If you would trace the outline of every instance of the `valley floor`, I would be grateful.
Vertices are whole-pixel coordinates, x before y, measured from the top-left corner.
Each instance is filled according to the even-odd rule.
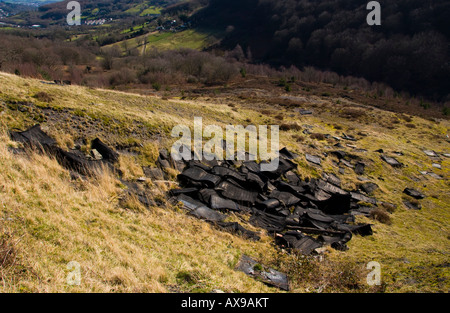
[[[450,162],[449,121],[423,118],[402,113],[389,112],[345,97],[312,94],[302,91],[268,97],[266,92],[257,88],[221,94],[165,98],[74,86],[60,86],[0,72],[0,292],[208,292],[218,289],[228,292],[279,292],[233,269],[244,254],[290,275],[292,292],[448,292],[450,288],[449,250],[450,192],[449,178]],[[37,123],[56,140],[60,146],[69,149],[77,146],[88,152],[87,142],[98,136],[121,153],[120,167],[131,181],[144,175],[142,166],[155,167],[159,148],[169,148],[175,140],[170,134],[173,127],[180,124],[192,126],[195,116],[202,116],[204,125],[281,125],[280,139],[283,146],[302,156],[298,161],[298,174],[304,178],[320,177],[323,172],[339,174],[345,189],[356,189],[360,181],[354,171],[347,167],[341,175],[331,152],[343,133],[355,137],[357,142],[340,141],[345,152],[363,159],[366,164],[365,177],[380,186],[374,193],[377,199],[394,204],[396,208],[382,221],[362,217],[357,221],[373,223],[374,235],[367,237],[354,236],[345,252],[328,249],[319,257],[305,257],[288,254],[275,246],[270,236],[245,222],[245,216],[231,216],[232,220],[238,221],[251,230],[261,232],[261,241],[253,242],[219,230],[206,223],[189,216],[167,200],[167,191],[176,186],[175,173],[165,173],[172,178],[169,182],[148,181],[156,205],[148,209],[138,203],[122,205],[120,198],[126,188],[113,174],[106,170],[99,176],[82,181],[71,179],[71,175],[53,159],[36,153],[14,154],[18,144],[9,138],[7,130],[24,130]],[[412,200],[402,193],[406,187],[421,190],[427,197],[420,201],[422,210],[409,210],[403,202]],[[367,286],[366,278],[370,271],[366,267],[371,260],[381,264],[382,286]],[[67,279],[75,268],[67,265],[73,261],[80,265],[81,285],[69,285]],[[380,159],[379,149],[401,161],[405,167],[395,169]],[[304,160],[304,153],[320,155],[328,153],[319,167]],[[312,110],[312,115],[301,115],[300,110]],[[428,157],[426,150],[435,151],[438,156]]]

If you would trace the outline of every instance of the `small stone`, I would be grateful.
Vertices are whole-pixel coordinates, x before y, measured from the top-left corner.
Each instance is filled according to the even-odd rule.
[[[361,175],[364,174],[365,164],[361,162],[357,162],[355,166],[354,170],[357,175]]]
[[[307,161],[317,165],[321,165],[321,161],[320,157],[307,154],[305,154],[306,159]]]
[[[432,177],[439,180],[443,179],[443,177],[437,174],[432,172],[428,172],[427,174]]]
[[[441,165],[436,163],[433,163],[432,165],[433,167],[438,169],[442,169]]]
[[[95,149],[92,149],[91,152],[91,156],[96,160],[102,160],[103,158],[101,154]]]
[[[424,199],[426,196],[420,192],[416,190],[409,188],[405,188],[403,192],[404,193],[416,199]]]
[[[428,150],[427,150],[422,151],[428,156],[433,157],[437,157],[437,155],[434,151]]]

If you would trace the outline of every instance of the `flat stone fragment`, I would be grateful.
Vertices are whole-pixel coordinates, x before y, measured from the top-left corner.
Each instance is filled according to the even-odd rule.
[[[440,164],[434,163],[432,165],[433,167],[438,169],[442,169],[442,166]]]
[[[370,182],[368,182],[361,185],[360,188],[362,190],[368,194],[370,194],[374,192],[375,190],[379,188],[377,184]]]
[[[421,210],[422,206],[418,203],[414,203],[409,201],[405,201],[403,202],[405,206],[409,209],[414,210]]]
[[[341,159],[340,162],[346,166],[350,168],[355,168],[355,166],[349,162],[344,159]]]
[[[91,152],[91,156],[96,160],[102,160],[103,158],[101,154],[95,149],[92,149]]]
[[[385,156],[381,156],[382,160],[383,160],[390,165],[394,167],[402,167],[403,165],[403,164],[399,162],[399,161],[392,157]]]
[[[357,175],[361,175],[364,174],[365,164],[361,162],[357,162],[359,163],[356,163],[354,170]]]
[[[432,177],[439,180],[443,179],[443,177],[437,174],[432,172],[428,172],[427,174]]]
[[[434,151],[428,150],[424,150],[423,152],[428,156],[432,157],[436,157],[438,156]]]
[[[405,188],[403,192],[404,193],[416,199],[424,199],[426,196],[420,192],[416,190],[409,188]]]
[[[321,161],[320,157],[307,154],[305,154],[306,159],[307,161],[317,165],[321,165]]]

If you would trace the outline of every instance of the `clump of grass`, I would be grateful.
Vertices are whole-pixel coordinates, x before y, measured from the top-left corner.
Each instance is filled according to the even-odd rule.
[[[412,118],[409,116],[404,114],[400,114],[399,117],[404,120],[404,121],[408,123],[412,122]]]
[[[340,115],[342,117],[354,120],[360,119],[366,116],[366,112],[365,111],[361,109],[351,108],[345,108],[341,110]]]
[[[122,177],[127,180],[133,180],[144,176],[144,173],[142,168],[138,163],[135,157],[131,156],[124,155],[120,155],[119,158],[119,168],[122,173]]]
[[[397,208],[394,204],[386,203],[387,202],[382,202],[381,205],[382,208],[388,212],[391,213],[395,212],[395,211]]]
[[[16,263],[17,255],[16,243],[14,239],[13,234],[8,230],[1,226],[0,231],[0,280],[3,280],[3,272],[8,269],[12,267]]]
[[[159,149],[157,143],[153,142],[149,142],[144,144],[142,148],[140,150],[140,154],[139,158],[143,166],[156,166],[156,162],[158,158],[159,154]]]
[[[121,207],[132,212],[139,213],[143,213],[146,209],[144,206],[134,194],[129,194],[127,193],[121,200],[120,198],[119,204]]]
[[[363,281],[364,273],[364,268],[353,262],[336,262],[329,259],[321,260],[311,256],[302,256],[294,254],[287,254],[279,252],[274,258],[268,261],[266,265],[276,269],[287,274],[290,278],[291,285],[293,290],[302,290],[320,292],[346,291],[347,292],[356,290],[361,291],[367,288]]]
[[[305,137],[305,136],[300,135],[296,135],[292,137],[298,142],[304,142],[306,138]]]
[[[284,116],[281,114],[279,114],[275,116],[275,120],[276,119],[281,121],[284,120]]]

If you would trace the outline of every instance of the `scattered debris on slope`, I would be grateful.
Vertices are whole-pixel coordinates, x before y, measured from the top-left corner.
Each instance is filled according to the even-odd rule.
[[[260,240],[260,233],[247,229],[239,223],[228,221],[229,213],[233,213],[255,227],[263,229],[274,237],[274,241],[279,247],[298,254],[309,255],[320,253],[323,247],[328,245],[337,250],[343,251],[348,250],[347,243],[351,240],[353,235],[368,236],[373,235],[371,224],[357,224],[355,217],[359,215],[371,217],[374,210],[383,203],[372,197],[373,192],[380,187],[366,178],[359,176],[360,183],[355,190],[344,190],[341,186],[341,179],[333,174],[323,173],[321,178],[304,180],[296,174],[297,166],[296,160],[304,157],[309,162],[320,167],[321,157],[307,154],[301,157],[284,148],[280,150],[278,168],[273,171],[263,171],[259,163],[250,160],[240,161],[235,160],[217,161],[200,160],[175,161],[166,150],[160,150],[157,162],[158,168],[143,167],[146,176],[154,180],[163,180],[168,178],[167,173],[174,169],[180,173],[177,177],[179,187],[168,192],[171,202],[182,206],[190,215],[203,220],[224,231],[255,241]],[[110,168],[116,174],[127,188],[122,198],[129,196],[134,197],[146,207],[157,205],[149,195],[149,189],[139,181],[127,181],[121,178],[121,173],[117,166],[119,154],[97,138],[91,142],[90,156],[78,150],[66,151],[57,146],[56,142],[37,125],[23,132],[10,132],[11,138],[29,148],[51,155],[64,167],[71,171],[71,177],[87,176],[94,175],[105,166]],[[236,269],[240,270],[262,282],[289,291],[288,277],[284,274],[259,264],[247,256],[243,256]],[[364,175],[366,163],[358,161],[354,164],[345,159],[353,156],[341,151],[330,151],[340,162],[334,162],[335,166],[352,168],[356,175]],[[421,206],[417,199],[422,199],[426,196],[414,189],[407,188],[403,191],[410,199],[404,199],[405,206],[410,209],[419,210]],[[404,166],[394,158],[381,155],[382,159],[394,167]],[[353,141],[354,137],[343,135],[344,139]]]
[[[222,222],[226,217],[226,212],[250,214],[249,223],[266,230],[275,236],[277,244],[287,249],[306,255],[315,253],[318,248],[327,245],[339,250],[349,249],[346,244],[354,234],[365,236],[372,234],[371,224],[355,224],[355,215],[370,215],[371,209],[358,204],[362,202],[377,204],[377,200],[364,195],[356,191],[345,191],[340,186],[340,179],[334,175],[324,175],[323,179],[312,179],[306,183],[293,171],[298,167],[294,161],[298,156],[283,148],[280,152],[279,168],[275,171],[262,171],[259,164],[254,161],[197,161],[191,160],[185,162],[183,171],[178,176],[181,188],[170,191],[175,202],[181,202],[186,210],[191,214],[214,224]],[[166,153],[161,152],[161,166],[175,163]],[[376,187],[367,184],[366,188],[373,191]]]

